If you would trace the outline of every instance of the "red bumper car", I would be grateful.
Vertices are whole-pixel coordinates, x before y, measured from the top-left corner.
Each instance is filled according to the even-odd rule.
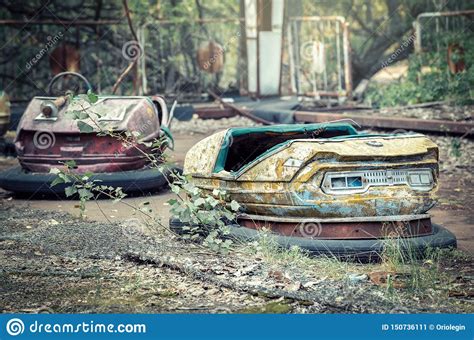
[[[56,175],[50,173],[50,169],[64,167],[64,162],[75,160],[77,173],[93,172],[93,180],[100,180],[101,184],[116,187],[122,187],[125,192],[147,193],[159,189],[167,183],[166,176],[155,167],[150,167],[150,160],[144,153],[159,155],[164,149],[157,150],[147,146],[153,141],[164,136],[172,142],[172,137],[168,129],[171,118],[164,99],[160,96],[99,96],[93,104],[85,99],[75,98],[73,101],[60,97],[34,97],[29,104],[20,121],[15,141],[15,145],[20,165],[0,173],[0,187],[11,192],[30,194],[63,194],[66,185],[50,186]],[[89,110],[98,114],[97,122],[87,124],[94,128],[87,132],[81,131],[78,126],[78,121],[73,119],[70,113],[79,110]],[[136,142],[132,145],[108,134],[100,133],[101,129],[111,131],[115,134],[134,135]]]

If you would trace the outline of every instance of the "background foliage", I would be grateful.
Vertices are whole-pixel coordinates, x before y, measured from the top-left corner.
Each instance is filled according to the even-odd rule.
[[[229,91],[238,89],[240,77],[245,73],[239,55],[239,39],[233,40],[239,30],[240,2],[236,0],[146,0],[128,0],[135,31],[144,24],[150,24],[144,33],[146,55],[147,93],[185,94],[202,92],[211,87]],[[25,67],[59,31],[64,33],[59,43],[73,44],[81,50],[81,72],[94,84],[96,92],[109,93],[116,79],[129,64],[123,56],[122,47],[133,38],[129,29],[121,2],[106,0],[78,0],[58,1],[30,0],[26,1],[0,0],[0,19],[43,20],[118,20],[119,24],[95,26],[34,25],[0,26],[0,88],[7,91],[14,100],[29,100],[32,95],[44,95],[46,86],[52,76],[47,55],[42,57],[30,68]],[[352,0],[330,1],[292,0],[287,15],[291,16],[306,15],[339,15],[345,17],[351,28],[352,66],[354,85],[364,78],[369,78],[379,70],[382,64],[413,32],[412,24],[419,13],[431,11],[450,11],[474,8],[473,2],[430,0]],[[430,77],[442,76],[436,79],[436,90],[419,90],[415,98],[408,101],[419,101],[437,97],[441,93],[445,93],[448,85],[449,97],[472,84],[472,75],[452,77],[447,86],[445,74],[440,69],[440,74],[433,73],[416,82],[409,80],[404,88],[388,88],[389,93],[395,92],[397,97],[404,97],[406,93],[412,93],[414,86],[424,88],[423,82],[431,83]],[[213,76],[198,69],[195,56],[201,42],[213,40],[224,46],[228,44],[225,54],[225,66],[222,73]],[[119,88],[119,93],[133,94],[132,71]],[[196,23],[196,19],[221,19],[226,18],[234,20],[226,23],[218,22]],[[405,59],[414,51],[411,45],[398,55],[397,60]],[[374,95],[373,100],[383,105],[389,104]],[[159,24],[157,20],[167,20],[166,24]],[[436,55],[433,62],[437,63]]]

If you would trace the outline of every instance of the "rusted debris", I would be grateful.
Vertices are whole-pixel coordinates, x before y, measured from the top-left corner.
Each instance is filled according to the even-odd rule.
[[[322,123],[328,121],[343,119],[351,119],[355,121],[365,128],[398,129],[413,131],[443,133],[454,135],[464,135],[468,137],[472,136],[474,132],[474,123],[467,121],[456,121],[432,119],[418,119],[412,118],[371,116],[349,113],[355,110],[365,110],[368,108],[360,107],[351,108],[347,107],[339,108],[334,108],[323,108],[317,111],[297,111],[293,112],[295,121],[302,123]],[[239,114],[248,117],[240,112],[247,111],[233,104],[225,103],[225,108],[213,106],[199,106],[195,108],[195,112],[201,119],[216,119],[232,117]],[[439,103],[429,103],[428,106],[437,105]],[[405,108],[410,110],[410,107]]]
[[[67,72],[65,71],[74,72],[80,72],[80,59],[81,59],[79,51],[74,45],[68,44],[61,44],[60,46],[53,50],[49,57],[51,71],[54,76],[62,72]]]
[[[447,55],[447,59],[448,67],[451,73],[455,74],[464,71],[466,66],[465,63],[464,52],[464,48],[457,43],[453,43],[455,44],[451,44],[448,46]],[[456,57],[459,60],[455,61]]]
[[[454,134],[459,135],[472,136],[474,132],[474,123],[466,121],[456,121],[425,119],[418,119],[398,117],[377,117],[361,115],[354,115],[342,113],[308,112],[304,111],[297,111],[294,113],[296,121],[301,122],[321,123],[330,120],[335,120],[349,118],[358,122],[362,127],[369,128],[377,128],[400,129],[428,132],[437,132]]]
[[[216,106],[209,106],[205,105],[207,106],[194,106],[194,113],[198,115],[200,119],[213,119],[228,118],[233,117],[238,115],[234,110],[228,107],[224,108]]]
[[[204,71],[212,74],[218,72],[222,70],[224,65],[224,50],[222,46],[214,41],[209,41],[204,43],[198,48],[196,56],[199,68]]]
[[[269,125],[273,124],[273,123],[262,118],[258,117],[254,115],[248,111],[238,107],[238,106],[228,103],[222,100],[223,99],[211,90],[209,90],[208,93],[222,105],[231,109],[235,112],[256,122],[265,125]]]

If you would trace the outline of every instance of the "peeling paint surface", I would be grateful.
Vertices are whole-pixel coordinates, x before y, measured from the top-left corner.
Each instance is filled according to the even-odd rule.
[[[251,161],[235,173],[224,171],[213,173],[214,165],[226,130],[205,139],[193,147],[187,154],[184,168],[185,174],[191,175],[192,181],[199,187],[210,192],[216,187],[227,191],[231,199],[238,201],[247,213],[268,216],[283,216],[325,218],[344,217],[384,216],[419,214],[424,213],[434,205],[436,200],[438,169],[438,147],[424,135],[396,136],[387,136],[327,139],[296,139],[277,147],[257,161]],[[327,172],[375,170],[420,169],[432,169],[434,182],[430,190],[420,191],[407,184],[370,187],[364,192],[353,194],[327,194],[321,189],[323,175]],[[302,164],[299,166],[286,166],[284,162],[291,158],[286,164]]]
[[[185,173],[200,177],[202,176],[211,177],[218,154],[221,148],[223,139],[227,132],[227,129],[218,133],[211,135],[192,147],[187,153],[184,164]]]

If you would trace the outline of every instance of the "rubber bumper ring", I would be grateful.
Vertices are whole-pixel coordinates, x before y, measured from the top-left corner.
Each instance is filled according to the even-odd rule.
[[[387,243],[387,239],[368,239],[326,240],[286,236],[280,235],[273,233],[272,236],[275,242],[280,246],[284,248],[290,248],[296,245],[314,255],[322,255],[347,258],[368,259],[379,258],[383,252]],[[437,224],[433,224],[433,233],[429,235],[395,239],[399,244],[400,250],[407,253],[412,252],[421,256],[429,248],[457,248],[457,241],[455,235],[445,228]],[[239,240],[251,242],[257,240],[262,237],[262,233],[254,229],[243,227],[237,224],[230,224],[230,237],[235,238]],[[189,224],[182,222],[175,218],[171,218],[169,222],[170,229],[179,234],[183,234],[182,226],[189,226]]]
[[[72,184],[70,183],[62,183],[51,187],[51,184],[57,176],[49,173],[37,173],[25,171],[20,165],[0,172],[0,187],[5,190],[20,194],[64,195],[64,189]],[[124,192],[131,193],[147,193],[159,190],[168,184],[166,176],[155,168],[144,168],[144,169],[128,171],[108,173],[95,173],[90,180],[101,180],[100,185],[116,187],[121,187]],[[169,170],[169,172],[173,170],[181,172],[180,168],[176,167]]]

